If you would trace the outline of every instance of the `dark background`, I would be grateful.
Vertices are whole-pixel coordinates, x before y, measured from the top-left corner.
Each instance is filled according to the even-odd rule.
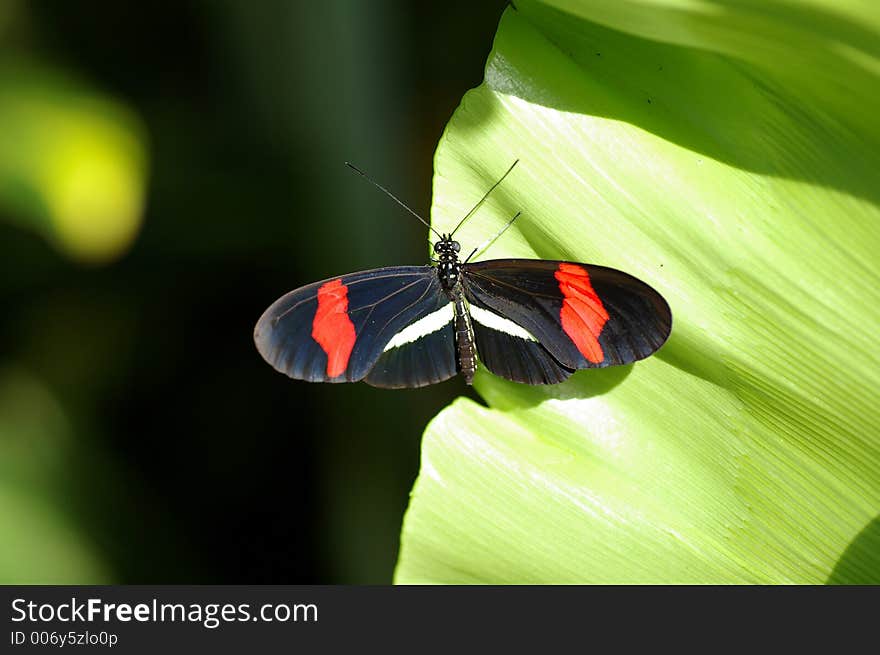
[[[407,0],[302,2],[66,3],[44,0],[15,4],[15,18],[6,29],[6,51],[62,68],[132,109],[145,124],[150,163],[143,229],[126,255],[104,265],[81,265],[57,252],[44,238],[0,217],[0,345],[0,367],[14,367],[44,384],[61,409],[71,438],[55,461],[47,502],[88,545],[115,583],[390,583],[407,496],[418,470],[420,436],[428,419],[466,389],[459,380],[418,391],[386,391],[358,385],[312,385],[283,378],[262,361],[254,349],[251,330],[262,311],[282,293],[308,282],[364,268],[427,261],[426,229],[342,165],[351,159],[425,215],[429,213],[433,153],[444,126],[466,90],[479,84],[504,1],[420,3]],[[0,515],[3,530],[28,528]]]

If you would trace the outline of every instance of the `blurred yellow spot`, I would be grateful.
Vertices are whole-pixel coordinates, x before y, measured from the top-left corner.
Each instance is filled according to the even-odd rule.
[[[118,258],[129,248],[139,229],[142,219],[146,180],[147,152],[140,121],[121,104],[106,98],[64,75],[28,64],[0,64],[0,124],[3,134],[0,144],[0,216],[41,232],[62,251],[80,261],[99,263]]]
[[[85,123],[75,126],[61,141],[46,163],[44,182],[47,203],[55,232],[54,236],[59,245],[77,258],[92,261],[102,261],[119,255],[132,243],[140,225],[143,205],[144,175],[135,140],[108,126]]]

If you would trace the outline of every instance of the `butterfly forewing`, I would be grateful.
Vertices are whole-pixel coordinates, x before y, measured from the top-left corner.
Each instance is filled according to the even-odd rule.
[[[645,358],[657,350],[665,341],[671,329],[671,312],[662,296],[645,283],[623,272],[599,266],[560,261],[505,259],[464,264],[462,268],[462,288],[470,306],[502,318],[515,327],[500,323],[497,330],[475,331],[477,350],[487,368],[513,380],[532,383],[533,374],[521,373],[528,367],[525,362],[517,369],[499,359],[513,352],[501,342],[518,344],[520,360],[529,359],[521,353],[532,340],[541,346],[562,371],[626,364]],[[532,338],[516,339],[517,327]]]
[[[449,334],[450,326],[443,323],[444,309],[450,302],[442,290],[435,269],[429,266],[402,266],[378,269],[345,275],[302,287],[283,296],[269,307],[257,323],[254,336],[258,350],[267,362],[290,377],[309,381],[348,382],[367,378],[367,383],[387,387],[420,386],[443,380],[455,374],[455,353]]]

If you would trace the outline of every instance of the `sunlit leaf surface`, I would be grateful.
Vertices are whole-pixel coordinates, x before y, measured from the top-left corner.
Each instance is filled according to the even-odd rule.
[[[880,218],[880,10],[873,3],[694,2],[678,1],[518,3],[503,16],[482,85],[465,96],[438,145],[432,218],[439,230],[450,229],[515,158],[521,163],[459,235],[466,253],[520,209],[524,217],[481,257],[521,256],[582,261],[621,268],[647,281],[667,297],[674,314],[673,336],[656,357],[622,369],[579,373],[562,386],[522,387],[481,372],[475,384],[488,409],[463,398],[442,412],[424,433],[421,470],[404,524],[396,582],[770,583],[880,583],[880,359],[878,353]]]

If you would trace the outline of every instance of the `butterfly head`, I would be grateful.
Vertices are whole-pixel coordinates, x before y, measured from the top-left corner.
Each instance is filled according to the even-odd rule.
[[[458,259],[458,254],[460,251],[460,243],[452,239],[451,235],[442,235],[440,240],[434,243],[434,251],[440,260],[441,261],[452,261]]]

